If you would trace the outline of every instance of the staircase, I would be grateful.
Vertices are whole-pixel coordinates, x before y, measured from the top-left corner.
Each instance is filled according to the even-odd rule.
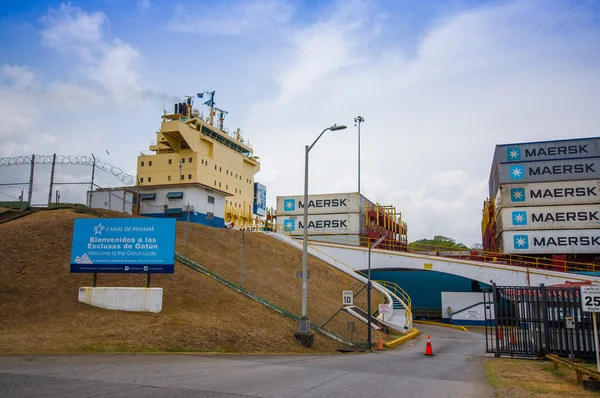
[[[368,324],[368,313],[362,309],[356,306],[345,306],[343,310],[354,317],[366,324]],[[386,334],[389,334],[389,327],[375,317],[371,315],[371,328],[376,330],[381,331]]]

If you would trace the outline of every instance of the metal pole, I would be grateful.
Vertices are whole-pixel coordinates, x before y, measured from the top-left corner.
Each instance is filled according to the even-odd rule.
[[[151,273],[148,273],[147,276],[147,288],[150,288],[151,277]]]
[[[95,167],[96,160],[93,154],[92,155],[93,160],[92,171],[91,179],[90,192],[89,206],[91,209],[92,205],[92,198],[94,185]]]
[[[33,188],[34,170],[35,158],[35,154],[33,154],[31,159],[30,176],[29,186],[28,199],[27,208],[31,207],[32,193]]]
[[[244,276],[245,256],[245,237],[244,230],[243,228],[241,232],[242,234],[242,243],[241,262],[241,281],[240,285],[243,287],[244,280]]]
[[[372,343],[371,341],[372,337],[371,326],[371,249],[372,245],[370,244],[368,254],[368,284],[367,288],[368,300],[368,338],[367,336],[368,342],[368,348],[370,351],[372,347]]]
[[[307,311],[307,260],[308,222],[308,190],[309,170],[308,166],[309,156],[309,146],[305,145],[305,169],[304,190],[304,194],[303,201],[304,199],[303,218],[303,256],[302,279],[302,299],[301,318],[306,322],[304,326],[308,326]]]
[[[98,273],[94,272],[93,283],[93,287],[96,287],[97,285],[97,274]]]
[[[49,188],[48,203],[48,207],[50,207],[52,200],[53,183],[55,170],[56,156],[56,154],[53,154],[53,160],[51,168],[50,183]]]
[[[189,232],[189,228],[190,214],[190,210],[189,203],[188,201],[186,208],[187,214],[186,233],[186,237],[185,252],[184,256],[187,257],[188,255],[188,250]]]
[[[358,192],[360,195],[360,179],[361,175],[360,168],[360,162],[361,146],[360,131],[361,123],[364,122],[364,118],[361,116],[357,116],[354,120],[355,122],[358,126]]]
[[[596,353],[597,369],[599,373],[600,371],[600,358],[599,343],[598,330],[597,325],[596,312],[592,312],[592,317],[594,334],[595,348]]]
[[[499,332],[500,328],[499,321],[499,311],[498,306],[500,301],[498,297],[496,283],[492,283],[493,299],[494,314],[495,328],[495,334],[496,344],[495,357],[500,357],[500,343]],[[493,343],[494,338],[493,336],[492,341]]]

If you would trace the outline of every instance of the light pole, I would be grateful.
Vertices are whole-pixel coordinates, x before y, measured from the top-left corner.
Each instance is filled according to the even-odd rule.
[[[355,126],[359,125],[358,126],[358,193],[360,193],[360,175],[361,177],[360,170],[360,151],[361,153],[360,146],[361,142],[360,137],[360,127],[362,122],[364,122],[364,118],[361,116],[356,116],[358,117],[354,118]]]
[[[367,287],[368,297],[368,345],[369,351],[371,348],[371,283],[371,249],[378,246],[385,238],[385,236],[383,236],[369,246],[368,255],[368,283]]]
[[[303,344],[307,346],[311,346],[314,336],[310,331],[310,322],[307,316],[307,263],[308,255],[307,251],[308,247],[308,202],[308,168],[309,152],[325,132],[329,130],[334,131],[342,130],[348,128],[344,125],[339,126],[334,125],[323,130],[321,134],[317,138],[310,146],[306,145],[305,148],[305,168],[304,191],[303,231],[303,256],[302,279],[302,299],[301,318],[299,319],[298,330],[295,336]]]

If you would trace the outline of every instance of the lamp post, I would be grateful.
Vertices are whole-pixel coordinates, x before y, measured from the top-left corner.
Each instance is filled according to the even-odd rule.
[[[294,335],[303,344],[307,346],[311,346],[314,336],[310,331],[310,322],[307,316],[307,276],[308,242],[308,202],[308,168],[309,152],[325,132],[329,130],[334,131],[342,130],[348,128],[344,125],[339,126],[334,125],[323,130],[321,134],[317,138],[310,146],[306,145],[305,148],[305,168],[304,191],[303,231],[303,256],[302,279],[302,298],[301,317],[298,324],[298,332]]]
[[[367,287],[368,295],[368,345],[369,351],[371,348],[371,291],[371,249],[378,246],[385,238],[385,236],[383,236],[369,246],[368,255],[368,283]]]
[[[354,118],[355,126],[359,125],[358,126],[358,192],[360,195],[360,175],[361,177],[360,170],[360,151],[361,153],[360,146],[361,142],[360,137],[360,127],[362,122],[364,122],[364,118],[361,116],[356,116],[358,117]]]

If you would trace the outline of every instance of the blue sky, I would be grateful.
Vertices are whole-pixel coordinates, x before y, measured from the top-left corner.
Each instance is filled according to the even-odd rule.
[[[167,109],[183,95],[216,89],[218,106],[230,112],[224,124],[231,130],[240,127],[262,160],[262,170],[256,180],[268,186],[268,205],[275,205],[275,195],[301,194],[303,185],[303,149],[326,127],[334,123],[349,125],[344,132],[326,134],[311,152],[310,192],[349,192],[357,189],[357,137],[352,118],[362,114],[361,191],[368,199],[398,206],[409,225],[409,240],[443,234],[470,245],[480,241],[481,210],[495,144],[598,135],[600,92],[600,1],[532,0],[510,1],[453,0],[449,1],[319,1],[247,0],[206,1],[108,0],[62,2],[26,0],[0,3],[0,158],[32,153],[86,154],[93,152],[128,171],[135,172],[135,157],[155,139],[165,96]]]

